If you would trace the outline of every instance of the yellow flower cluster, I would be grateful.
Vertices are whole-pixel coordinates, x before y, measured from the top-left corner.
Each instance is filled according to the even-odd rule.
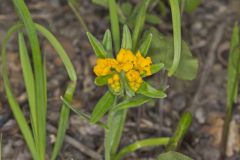
[[[123,49],[121,49],[118,54],[116,58],[117,59],[110,58],[102,59],[98,59],[97,62],[96,66],[94,67],[94,71],[97,76],[106,76],[106,75],[115,73],[108,81],[109,86],[115,91],[120,90],[120,79],[118,74],[116,73],[121,73],[119,72],[124,71],[126,74],[127,79],[130,87],[135,91],[137,91],[143,81],[141,75],[149,76],[151,73],[150,65],[152,64],[151,58],[149,57],[144,58],[139,51],[134,55],[131,50]]]
[[[112,88],[114,92],[120,92],[121,87],[120,82],[120,76],[118,74],[114,74],[111,78],[108,79],[108,85]]]

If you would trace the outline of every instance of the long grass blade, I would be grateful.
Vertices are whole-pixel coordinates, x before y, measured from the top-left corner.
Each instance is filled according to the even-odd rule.
[[[61,148],[63,142],[67,127],[68,127],[68,119],[70,111],[70,108],[63,104],[61,109],[60,118],[58,126],[57,136],[53,151],[51,156],[51,160],[55,160]],[[69,84],[65,93],[64,98],[66,100],[70,103],[72,100],[72,98],[76,88],[76,82],[73,82]]]
[[[230,123],[232,119],[232,117],[233,103],[236,102],[237,97],[239,80],[240,76],[240,46],[239,48],[240,40],[240,34],[239,27],[237,23],[235,23],[232,34],[230,46],[230,52],[228,60],[228,72],[227,91],[227,111],[225,119],[222,139],[221,146],[221,151],[223,155],[224,156],[226,149],[229,132]]]
[[[113,37],[115,52],[117,53],[119,51],[120,47],[120,34],[119,23],[118,12],[117,14],[118,8],[115,0],[108,0],[109,10],[110,14],[111,26]]]
[[[120,151],[114,158],[114,160],[120,160],[126,155],[137,150],[138,149],[146,147],[151,147],[163,145],[167,145],[169,142],[170,138],[166,137],[162,137],[160,138],[151,138],[138,141],[137,141],[134,143],[125,147],[122,149]]]
[[[180,11],[179,2],[178,0],[168,0],[170,1],[170,5],[172,14],[173,32],[174,40],[174,56],[173,63],[169,71],[168,75],[171,76],[174,74],[177,69],[178,66],[180,61],[181,51],[181,15]]]
[[[36,111],[37,112],[35,104],[36,104],[35,99],[35,82],[31,64],[30,61],[30,59],[27,50],[24,38],[23,33],[20,32],[18,36],[19,44],[20,59],[23,73],[24,82],[26,89],[30,110],[31,122],[35,139],[38,137],[37,115]]]
[[[22,133],[28,147],[32,155],[34,160],[38,160],[39,158],[36,147],[34,141],[33,136],[26,120],[21,110],[19,105],[16,100],[11,89],[9,80],[8,75],[8,71],[6,50],[7,44],[12,34],[16,32],[20,29],[22,28],[22,24],[18,23],[10,28],[3,39],[2,48],[1,53],[2,51],[2,71],[3,81],[6,93],[6,95],[12,111]]]
[[[46,95],[45,91],[47,90],[46,87],[44,80],[43,66],[42,57],[41,53],[38,39],[36,30],[30,13],[24,1],[25,0],[13,0],[14,5],[24,25],[27,32],[28,37],[30,44],[32,52],[33,66],[34,70],[35,86],[36,106],[37,110],[38,128],[38,140],[36,141],[39,152],[39,159],[43,160],[45,159],[46,139],[46,115],[47,101],[45,95]]]
[[[136,21],[135,26],[133,32],[133,50],[136,51],[137,44],[140,36],[143,29],[146,15],[146,12],[150,2],[150,0],[143,0],[143,2],[140,7],[139,12],[136,18]]]
[[[64,64],[70,79],[70,80],[74,81],[78,80],[77,79],[76,73],[71,61],[68,56],[66,52],[62,46],[54,36],[54,35],[45,28],[42,26],[38,24],[35,24],[36,28],[44,37],[48,39],[48,40],[55,49],[57,53],[63,62]]]

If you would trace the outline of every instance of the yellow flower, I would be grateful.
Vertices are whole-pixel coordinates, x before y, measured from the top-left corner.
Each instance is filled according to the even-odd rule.
[[[105,76],[110,74],[114,74],[108,80],[108,84],[111,89],[115,92],[120,92],[121,88],[120,78],[119,73],[123,71],[126,73],[126,77],[129,85],[132,90],[136,92],[139,88],[141,85],[143,81],[141,76],[146,75],[144,76],[148,76],[152,74],[151,72],[151,68],[150,67],[152,63],[151,58],[149,57],[144,58],[141,54],[139,50],[136,55],[133,54],[131,50],[125,49],[121,49],[118,54],[116,58],[117,59],[110,58],[102,59],[98,59],[97,62],[96,66],[94,67],[94,71],[97,76]]]
[[[118,54],[116,59],[118,63],[117,67],[115,68],[118,72],[122,71],[122,70],[126,72],[132,69],[134,65],[134,63],[136,60],[136,58],[134,54],[129,50],[125,49],[121,49]]]
[[[120,80],[120,76],[118,74],[114,74],[111,78],[108,79],[108,84],[113,91],[116,92],[120,92],[121,87]]]
[[[112,73],[112,69],[115,68],[115,67],[117,63],[115,59],[109,58],[105,58],[107,59],[98,59],[95,67],[94,68],[94,73],[98,76],[104,76]]]
[[[139,50],[136,55],[135,68],[137,70],[141,73],[139,74],[146,74],[147,76],[151,75],[151,70],[150,66],[152,63],[151,58],[149,57],[144,58],[141,54]]]
[[[141,77],[139,72],[135,70],[130,70],[130,71],[126,73],[126,76],[129,83],[130,88],[136,92],[138,90],[142,83],[143,82],[142,77]]]

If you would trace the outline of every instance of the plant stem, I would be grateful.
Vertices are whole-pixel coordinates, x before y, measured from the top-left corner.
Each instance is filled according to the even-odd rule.
[[[72,1],[73,0],[68,0],[68,3],[70,7],[76,16],[79,21],[85,32],[88,32],[89,30],[84,20],[80,14]]]

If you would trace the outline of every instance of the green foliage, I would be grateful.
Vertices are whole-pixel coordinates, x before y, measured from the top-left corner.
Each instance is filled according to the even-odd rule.
[[[95,123],[100,120],[103,116],[110,108],[113,104],[115,100],[115,96],[109,91],[107,92],[106,92],[104,96],[100,99],[94,108],[91,118],[90,122],[93,123]]]
[[[171,151],[170,152],[164,153],[160,155],[159,156],[157,159],[158,160],[194,160],[180,153]]]
[[[98,41],[91,33],[87,32],[87,35],[92,47],[94,51],[94,52],[98,58],[103,58],[107,57],[107,51],[106,51],[101,43],[101,42]]]
[[[136,51],[137,47],[137,45],[138,41],[143,29],[145,20],[146,14],[147,9],[150,2],[150,0],[145,0],[144,2],[143,0],[141,4],[140,2],[140,5],[134,26],[133,35],[133,51]]]
[[[114,106],[113,110],[116,111],[124,109],[126,109],[140,106],[141,105],[150,101],[152,98],[142,95],[136,95],[136,96],[129,98],[123,101],[115,106]]]
[[[228,62],[228,67],[227,72],[228,76],[227,83],[227,111],[224,124],[222,140],[221,145],[221,149],[222,155],[225,155],[226,151],[227,142],[229,133],[230,123],[232,119],[233,104],[236,103],[238,94],[238,87],[240,79],[240,34],[239,27],[237,23],[235,23],[232,33]]]
[[[157,63],[152,65],[151,66],[151,70],[152,74],[154,74],[160,71],[162,71],[160,70],[164,68],[164,64],[162,63]]]
[[[169,141],[169,138],[162,137],[160,138],[151,138],[138,141],[137,141],[134,143],[127,146],[120,150],[118,154],[114,157],[114,160],[119,160],[121,159],[126,155],[137,150],[138,149],[140,149],[146,147],[150,147],[163,145],[167,145]],[[171,160],[173,159],[169,159],[167,160]]]
[[[168,70],[170,69],[171,65],[173,62],[174,53],[173,46],[173,41],[174,41],[172,37],[168,37],[164,36],[161,34],[155,29],[151,28],[150,31],[153,35],[152,44],[149,51],[149,55],[152,59],[154,63],[163,63]],[[181,56],[178,67],[174,75],[178,78],[185,80],[192,80],[196,77],[198,69],[198,63],[197,59],[193,57],[189,48],[186,42],[182,41],[181,54]]]
[[[173,62],[169,70],[168,75],[171,76],[175,73],[179,65],[181,54],[181,22],[179,4],[177,0],[169,0],[171,9],[172,17],[173,28],[174,48],[174,53]]]
[[[192,117],[191,113],[187,112],[185,112],[181,117],[178,124],[177,128],[172,138],[171,138],[167,147],[167,150],[170,151],[176,150],[179,145],[187,132],[192,122]]]
[[[104,48],[107,52],[107,57],[108,57],[112,58],[113,56],[112,51],[113,53],[112,44],[112,39],[111,32],[108,28],[108,31],[107,29],[104,35],[102,43]]]
[[[152,33],[149,33],[145,39],[144,37],[144,40],[139,48],[139,49],[141,53],[144,57],[146,56],[151,45],[152,37]]]
[[[123,29],[123,33],[122,40],[121,48],[128,49],[130,49],[131,51],[132,47],[132,40],[131,33],[128,27],[126,26],[128,25],[124,25]]]
[[[114,44],[115,52],[118,52],[120,48],[120,34],[119,23],[118,12],[117,14],[118,7],[115,0],[108,0],[109,10],[110,19],[111,23],[111,27],[112,31]]]
[[[99,86],[103,86],[107,84],[107,80],[111,77],[112,77],[111,73],[110,75],[103,76],[99,76],[95,78],[95,84]]]
[[[41,160],[45,159],[46,141],[46,111],[47,107],[46,105],[47,101],[46,74],[45,56],[42,62],[42,56],[40,51],[40,47],[37,35],[38,31],[42,33],[44,37],[48,39],[56,50],[58,54],[63,62],[70,78],[75,85],[76,78],[76,74],[71,62],[68,57],[66,53],[54,36],[42,26],[33,23],[31,16],[23,0],[13,0],[13,3],[20,17],[20,22],[11,27],[5,36],[3,41],[2,48],[2,55],[3,77],[4,85],[7,97],[12,111],[34,160]],[[8,69],[6,51],[6,47],[10,38],[15,32],[19,33],[18,39],[19,43],[19,49],[21,65],[23,73],[24,82],[26,89],[29,103],[31,123],[31,128],[29,125],[19,105],[14,96],[9,82],[8,73]],[[69,109],[65,107],[65,108],[61,110],[61,119],[60,117],[58,132],[53,154],[55,159],[59,151],[62,144],[65,132],[67,126]],[[27,51],[26,44],[22,31],[26,30],[29,43],[31,48],[32,54],[31,59]],[[67,90],[66,97],[70,102],[72,98],[67,95],[72,95],[74,91],[74,86],[71,90]]]
[[[138,93],[139,93],[145,96],[152,98],[165,98],[167,95],[164,93],[165,92],[159,89],[158,90],[152,87],[152,86],[145,82],[144,81],[138,91]]]
[[[228,105],[232,105],[233,102],[236,102],[237,98],[238,87],[238,83],[240,75],[240,34],[238,24],[236,23],[233,29],[233,31],[230,46],[230,50],[228,62],[228,72],[227,91],[227,103]]]
[[[201,4],[201,0],[179,0],[180,4],[183,3],[185,4],[183,4],[184,6],[184,11],[188,12],[186,13],[191,13],[196,10],[199,5]]]

